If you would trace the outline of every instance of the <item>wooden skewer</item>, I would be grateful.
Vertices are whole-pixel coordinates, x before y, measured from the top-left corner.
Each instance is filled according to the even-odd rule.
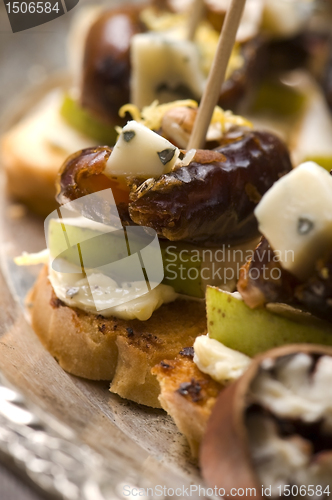
[[[201,101],[187,149],[202,149],[204,146],[208,129],[214,109],[220,95],[221,87],[225,79],[228,62],[236,39],[236,35],[240,22],[246,0],[232,0],[226,15],[224,23],[219,40],[216,53],[212,65],[205,90]]]
[[[204,0],[193,0],[190,10],[189,16],[188,31],[187,38],[189,41],[193,41],[195,37],[196,31],[200,22],[203,17],[203,15],[205,8]]]

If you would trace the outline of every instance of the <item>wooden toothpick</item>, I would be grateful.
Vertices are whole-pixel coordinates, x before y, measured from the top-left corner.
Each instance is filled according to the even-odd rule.
[[[203,17],[204,12],[205,8],[204,0],[193,0],[190,10],[189,15],[188,31],[187,38],[189,41],[193,41],[195,37],[196,31],[200,22]]]
[[[232,0],[229,8],[227,12],[219,40],[216,52],[209,75],[207,83],[198,111],[187,149],[202,149],[205,143],[207,131],[211,120],[214,109],[220,95],[222,85],[224,81],[229,60],[235,41],[237,32],[245,4],[246,0]]]

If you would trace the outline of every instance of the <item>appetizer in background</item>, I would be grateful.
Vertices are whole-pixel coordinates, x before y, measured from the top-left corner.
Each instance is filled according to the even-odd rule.
[[[166,102],[186,98],[200,99],[213,58],[223,20],[229,2],[206,2],[207,10],[192,39],[188,39],[188,14],[191,2],[158,2],[148,4],[126,5],[106,11],[94,6],[80,12],[70,34],[68,47],[71,77],[71,81],[66,89],[61,88],[42,99],[35,109],[3,137],[1,149],[2,163],[7,173],[8,187],[13,196],[25,202],[34,210],[44,215],[54,208],[54,181],[59,168],[67,156],[80,149],[99,144],[114,145],[117,136],[114,125],[125,125],[125,116],[118,117],[118,111],[124,103],[133,102],[140,107],[151,105],[153,101]],[[267,125],[288,141],[294,154],[295,165],[308,159],[307,151],[302,151],[312,133],[294,135],[287,132],[297,129],[298,120],[307,115],[309,124],[317,111],[306,112],[307,91],[292,89],[286,77],[273,75],[300,66],[321,79],[326,75],[324,87],[328,98],[328,69],[323,70],[326,58],[325,28],[318,38],[324,41],[320,44],[307,43],[305,35],[315,10],[315,2],[307,1],[304,7],[298,2],[283,2],[268,0],[249,0],[247,4],[227,72],[227,78],[220,90],[219,106],[252,116],[258,127]],[[317,146],[312,154],[329,168],[331,155],[329,140],[310,141]],[[264,114],[266,110],[274,115],[267,120]],[[287,53],[286,61],[279,55]],[[262,87],[257,84],[265,77]],[[327,121],[332,121],[328,110]],[[316,132],[316,136],[327,135]]]
[[[219,34],[207,20],[197,30],[195,41],[186,40],[187,15],[180,19],[175,15],[168,19],[154,7],[143,4],[137,6],[130,4],[106,11],[96,7],[90,7],[78,15],[69,38],[69,56],[72,81],[64,88],[59,88],[42,99],[30,113],[3,136],[1,143],[2,163],[7,173],[8,187],[13,196],[25,202],[35,211],[46,214],[54,208],[55,182],[56,174],[67,156],[80,149],[99,144],[114,145],[117,135],[114,125],[124,125],[127,121],[117,113],[122,105],[137,99],[136,104],[142,105],[142,92],[154,83],[144,71],[144,61],[158,60],[157,83],[143,105],[150,105],[154,99],[164,102],[179,96],[200,98],[213,57]],[[241,97],[248,80],[254,72],[253,65],[257,55],[257,42],[237,46],[230,61],[228,80],[230,88],[226,89],[224,103],[229,102],[228,108]],[[165,63],[176,56],[180,62],[176,67]],[[165,54],[165,46],[172,42],[172,52]],[[190,85],[195,81],[200,83],[194,92]],[[188,64],[181,64],[182,58],[188,60]],[[121,38],[117,35],[121,28]],[[162,50],[164,57],[159,57]]]

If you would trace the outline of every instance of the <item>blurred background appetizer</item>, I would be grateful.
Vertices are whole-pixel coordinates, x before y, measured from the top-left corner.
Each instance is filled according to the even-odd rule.
[[[54,208],[54,183],[57,172],[67,156],[80,149],[97,145],[114,145],[117,135],[115,126],[124,126],[129,116],[125,114],[118,115],[121,106],[130,102],[142,109],[156,100],[161,103],[187,98],[200,100],[212,62],[221,29],[229,2],[207,1],[200,21],[194,30],[190,30],[191,2],[161,1],[116,7],[106,10],[101,6],[92,6],[81,10],[74,21],[68,41],[70,83],[45,95],[30,113],[4,135],[1,145],[2,163],[7,173],[9,191],[36,211],[45,215]],[[228,67],[226,79],[220,90],[219,105],[224,109],[233,111],[249,117],[258,128],[264,127],[281,135],[290,147],[295,166],[310,158],[331,169],[331,156],[329,136],[332,128],[329,100],[331,52],[328,3],[308,0],[296,1],[248,0]]]

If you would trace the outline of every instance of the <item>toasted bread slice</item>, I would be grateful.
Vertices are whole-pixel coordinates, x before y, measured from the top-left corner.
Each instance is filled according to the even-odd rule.
[[[185,347],[175,359],[171,360],[164,360],[152,369],[152,373],[157,376],[161,389],[161,393],[159,399],[161,405],[174,420],[178,428],[186,437],[189,443],[193,457],[197,457],[200,443],[204,434],[207,422],[222,386],[213,380],[210,376],[205,374],[200,371],[193,361],[193,349]]]
[[[46,215],[56,208],[55,198],[56,190],[55,183],[58,172],[63,163],[68,156],[76,151],[96,144],[94,140],[78,132],[68,125],[61,117],[59,112],[63,93],[59,89],[53,91],[45,97],[33,111],[15,126],[8,131],[1,139],[0,147],[1,163],[7,175],[7,183],[9,194],[28,205],[34,211],[42,215]]]
[[[112,380],[111,391],[123,397],[145,405],[160,408],[159,396],[160,390],[156,377],[151,374],[151,368],[164,359],[173,359],[184,346],[193,344],[196,337],[206,332],[205,303],[187,300],[177,300],[169,304],[165,304],[155,311],[148,321],[124,320],[113,317],[108,318],[87,313],[79,309],[68,307],[56,297],[48,278],[48,269],[45,265],[28,298],[31,315],[32,326],[43,344],[65,370],[74,375],[95,380]]]

